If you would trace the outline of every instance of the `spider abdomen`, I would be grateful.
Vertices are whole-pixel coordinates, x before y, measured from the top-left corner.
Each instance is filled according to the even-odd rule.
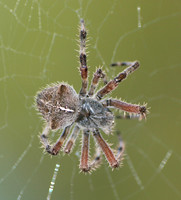
[[[81,105],[81,109],[77,119],[77,122],[81,127],[91,129],[100,128],[103,130],[107,133],[109,133],[111,130],[114,124],[114,116],[110,110],[102,105],[100,102],[91,98],[84,98],[80,104]]]
[[[76,119],[79,105],[79,99],[77,94],[74,89],[74,88],[67,84],[63,83],[59,83],[52,86],[53,87],[48,87],[43,90],[37,94],[36,101],[39,112],[41,113],[43,117],[50,125],[51,129],[63,128],[73,123]]]

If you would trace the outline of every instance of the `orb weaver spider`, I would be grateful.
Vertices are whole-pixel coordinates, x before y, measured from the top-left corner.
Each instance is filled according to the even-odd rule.
[[[89,90],[88,89],[88,70],[86,52],[86,41],[87,33],[85,27],[84,20],[81,18],[80,25],[80,71],[82,82],[82,86],[78,95],[73,87],[63,82],[53,84],[48,86],[37,94],[36,99],[37,108],[46,122],[46,125],[40,137],[41,142],[48,153],[52,155],[57,155],[63,146],[64,144],[64,152],[68,154],[71,152],[78,135],[82,131],[82,147],[80,159],[80,169],[84,172],[88,172],[92,169],[96,169],[99,165],[101,160],[101,151],[104,154],[111,168],[116,168],[120,165],[123,155],[125,147],[124,142],[120,139],[118,150],[116,156],[103,138],[99,130],[109,134],[114,126],[114,114],[110,111],[110,107],[124,111],[128,113],[133,113],[139,116],[141,119],[146,117],[147,110],[145,105],[142,106],[128,103],[120,100],[110,98],[106,99],[104,97],[116,88],[122,81],[126,79],[129,74],[133,72],[139,67],[139,61],[129,62],[120,62],[114,63],[110,66],[127,66],[127,68],[117,75],[114,79],[107,82],[105,78],[105,74],[100,67],[97,69],[93,76]],[[96,143],[96,154],[94,159],[90,163],[89,158],[89,140],[92,133]],[[48,139],[48,135],[51,130],[58,130],[63,129],[62,133],[55,144],[51,145]],[[106,85],[97,91],[96,90],[100,79],[103,79]],[[65,144],[65,140],[71,131],[71,133]]]

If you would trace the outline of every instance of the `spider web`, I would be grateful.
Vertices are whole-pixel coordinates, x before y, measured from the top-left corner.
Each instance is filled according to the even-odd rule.
[[[181,105],[180,84],[181,60],[180,62],[181,42],[180,38],[181,32],[181,4],[179,0],[175,0],[171,2],[161,0],[148,2],[142,1],[120,1],[116,0],[108,1],[80,0],[76,1],[70,0],[56,1],[38,0],[0,0],[0,20],[1,24],[0,35],[0,158],[0,199],[10,200],[15,199],[19,200],[26,199],[80,199],[125,199],[181,199],[181,172],[180,126],[181,116],[180,112]],[[66,81],[79,91],[80,87],[80,76],[77,69],[78,65],[77,43],[78,25],[80,18],[84,18],[89,36],[88,59],[90,78],[97,66],[103,66],[110,79],[121,70],[120,68],[110,69],[109,64],[116,61],[139,60],[142,67],[120,85],[118,89],[112,93],[112,97],[119,97],[133,103],[142,103],[147,102],[151,112],[148,117],[147,121],[127,120],[116,120],[116,129],[119,129],[126,144],[126,153],[122,169],[112,171],[105,160],[100,168],[90,175],[83,175],[79,170],[80,145],[77,144],[71,156],[58,156],[52,158],[41,151],[38,135],[42,130],[43,123],[39,119],[34,108],[34,96],[39,89],[49,83],[59,81]],[[104,137],[116,147],[117,141],[115,134]],[[91,156],[95,147],[91,144]]]

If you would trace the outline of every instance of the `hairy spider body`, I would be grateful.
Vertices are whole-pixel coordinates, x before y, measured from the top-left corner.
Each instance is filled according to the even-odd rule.
[[[47,88],[46,88],[37,94],[36,102],[37,104],[38,109],[42,115],[45,120],[50,124],[51,129],[61,129],[72,124],[75,120],[77,118],[77,114],[80,106],[79,105],[79,99],[78,95],[74,89],[70,85],[63,83],[58,83],[51,86]]]
[[[115,108],[130,114],[134,114],[141,119],[146,117],[147,110],[145,106],[127,103],[116,99],[104,99],[104,97],[116,88],[129,74],[133,72],[139,67],[139,61],[129,62],[119,62],[111,64],[112,67],[117,66],[127,66],[127,68],[117,75],[113,80],[107,81],[106,77],[101,68],[97,69],[92,79],[89,91],[87,91],[88,87],[88,71],[85,47],[86,49],[86,38],[87,34],[83,20],[81,20],[80,33],[80,71],[82,82],[82,86],[78,95],[73,87],[65,83],[58,83],[48,86],[41,91],[37,93],[36,100],[37,107],[45,121],[46,125],[40,137],[40,139],[46,151],[52,155],[57,155],[64,145],[64,152],[68,154],[72,151],[74,144],[81,130],[82,132],[82,147],[80,161],[80,169],[85,172],[87,172],[98,167],[101,160],[101,151],[104,154],[109,164],[113,169],[119,166],[123,157],[125,146],[120,136],[119,137],[119,145],[115,156],[112,150],[103,138],[99,130],[101,130],[108,134],[111,133],[114,126],[114,113],[108,108]],[[89,142],[91,133],[96,141],[96,151],[95,158],[89,163]],[[62,133],[55,144],[51,145],[49,141],[48,136],[51,130],[57,130],[59,129],[63,129]],[[102,79],[105,85],[100,90],[96,91],[100,79]],[[67,137],[71,131],[71,134],[67,140]],[[129,118],[124,116],[120,118]]]
[[[102,105],[101,103],[96,100],[92,98],[83,98],[81,101],[80,106],[81,104],[81,109],[76,120],[76,121],[80,127],[85,128],[92,130],[91,131],[98,128],[102,129],[104,132],[109,133],[110,133],[114,123],[114,116],[110,110]]]
[[[60,83],[52,87],[46,88],[44,90],[37,94],[37,98],[36,100],[39,112],[41,113],[43,117],[50,125],[51,129],[61,129],[72,124],[73,122],[77,122],[78,125],[82,128],[86,128],[92,130],[96,128],[100,128],[109,134],[114,124],[114,116],[110,110],[102,105],[101,103],[96,100],[92,98],[87,97],[79,100],[78,95],[72,87],[64,83]]]

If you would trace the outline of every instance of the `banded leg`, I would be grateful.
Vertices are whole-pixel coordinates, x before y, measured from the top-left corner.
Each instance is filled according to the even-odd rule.
[[[101,135],[98,129],[97,128],[94,132],[93,130],[93,134],[96,140],[100,147],[106,158],[109,163],[109,165],[113,168],[115,168],[119,166],[119,163],[112,151],[110,147],[108,145],[104,140]]]
[[[125,148],[125,144],[122,139],[121,136],[120,132],[118,130],[117,133],[119,142],[116,155],[115,157],[118,162],[120,166],[121,162],[123,159],[124,152]],[[93,169],[95,169],[99,167],[101,163],[101,150],[96,141],[96,153],[94,157],[94,158],[90,164],[90,170]]]
[[[77,126],[75,126],[72,132],[72,133],[69,138],[65,146],[64,151],[65,153],[69,154],[71,151],[76,140],[80,130],[81,129]]]
[[[85,130],[83,133],[82,148],[81,153],[80,166],[79,166],[82,171],[87,172],[90,170],[89,163],[89,140],[90,132],[89,130]]]
[[[48,125],[43,129],[42,135],[41,133],[40,138],[40,140],[42,144],[46,150],[49,148],[50,144],[49,143],[48,136],[50,132],[50,129]]]
[[[118,62],[110,64],[111,67],[120,66],[130,66],[134,63],[132,62]]]
[[[90,169],[95,169],[99,167],[101,163],[101,150],[96,141],[95,140],[96,144],[96,152],[94,156],[94,158],[91,162],[90,165]]]
[[[119,163],[121,163],[122,159],[123,161],[123,156],[125,149],[125,144],[122,139],[121,136],[120,132],[118,130],[117,132],[119,143],[117,151],[117,153],[116,157]]]
[[[147,111],[146,106],[142,106],[134,104],[127,103],[119,100],[113,99],[109,99],[104,101],[103,100],[102,104],[107,107],[114,107],[127,112],[132,113],[139,114],[140,116],[140,120],[147,117],[146,116]]]
[[[92,96],[93,95],[96,88],[98,84],[100,78],[102,78],[105,82],[104,77],[105,79],[105,74],[103,73],[101,68],[97,69],[97,70],[94,74],[91,84],[90,89],[88,93],[89,96]]]
[[[61,148],[70,130],[71,125],[69,126],[67,126],[63,131],[61,135],[57,141],[53,146],[51,146],[48,140],[49,127],[48,126],[46,127],[45,128],[40,138],[41,138],[41,141],[42,143],[45,147],[46,151],[52,155],[57,155]]]
[[[122,80],[126,79],[127,76],[134,71],[139,67],[139,62],[135,61],[136,62],[133,62],[131,66],[128,67],[116,77],[112,80],[107,83],[102,89],[97,92],[96,96],[97,100],[100,100],[106,95],[115,89]]]
[[[82,19],[81,18],[80,25],[81,23],[80,28],[80,70],[82,81],[82,87],[79,94],[80,97],[84,97],[86,95],[88,83],[88,69],[86,59],[86,37],[87,33],[85,27],[84,20]]]

